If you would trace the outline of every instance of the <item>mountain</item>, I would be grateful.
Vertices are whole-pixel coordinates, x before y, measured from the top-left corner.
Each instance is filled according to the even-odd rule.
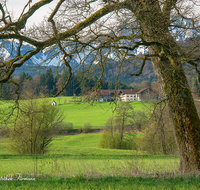
[[[116,58],[114,53],[110,52],[104,68],[104,77],[103,75],[104,80],[115,83],[117,75],[119,81],[124,82],[128,84],[135,82],[136,83],[140,83],[145,80],[152,81],[157,81],[150,61],[146,61],[142,74],[138,77],[134,76],[129,76],[133,73],[138,73],[142,64],[141,60],[131,58],[127,58],[122,65],[120,74],[118,76],[119,70],[119,65],[121,64]],[[31,58],[21,67],[16,69],[14,73],[15,76],[19,76],[23,71],[28,73],[33,76],[37,74],[39,70],[42,74],[46,69],[50,65],[52,68],[52,70],[56,70],[58,64],[62,63],[61,55],[59,53],[59,49],[53,48],[47,51],[40,52]],[[5,40],[7,41],[0,41],[1,46],[0,53],[0,59],[6,60],[15,57],[18,43],[14,41]],[[85,61],[84,60],[86,70],[87,65],[93,64],[97,68],[97,77],[100,72],[100,67],[98,67],[98,62],[95,60],[96,56],[96,52],[92,52],[94,53],[89,54]],[[181,35],[176,39],[178,43],[188,41],[190,37],[194,35],[191,31]],[[136,55],[147,54],[148,50],[143,46],[140,46],[132,52]],[[21,50],[21,54],[25,54],[31,50],[33,50],[32,46],[23,44]],[[78,67],[79,63],[76,59],[72,58],[70,65],[74,68],[76,68],[76,73],[79,69]],[[120,26],[122,27],[121,31],[122,35],[130,35],[130,29],[124,26]],[[171,27],[171,31],[175,37],[178,31]],[[102,56],[104,56],[108,53],[107,50],[102,50]],[[58,71],[62,71],[63,67],[58,67]],[[127,41],[123,41],[123,43],[130,43]],[[45,65],[47,66],[40,66]]]
[[[45,63],[49,65],[56,65],[61,62],[61,60],[58,49],[55,48],[48,51],[38,53],[29,59],[25,64],[26,65],[38,65],[45,64]],[[16,55],[18,44],[17,42],[8,40],[6,41],[0,41],[1,46],[2,46],[0,50],[0,58],[4,60],[11,59],[9,58],[14,58]],[[30,51],[34,49],[32,46],[23,44],[21,48],[21,53],[22,55],[26,54]],[[70,63],[72,65],[78,65],[78,63],[73,57]]]

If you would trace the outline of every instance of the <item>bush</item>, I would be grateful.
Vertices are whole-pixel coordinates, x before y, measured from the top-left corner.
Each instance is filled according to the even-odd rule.
[[[82,128],[82,132],[87,133],[91,130],[91,126],[92,127],[90,122],[89,121],[85,121],[83,124]]]
[[[100,134],[99,143],[99,145],[97,145],[101,148],[106,148],[117,149],[119,146],[118,142],[119,143],[118,137],[119,139],[119,134],[108,132],[105,130]]]
[[[82,133],[82,127],[80,127],[79,126],[78,133]]]
[[[109,132],[105,130],[100,134],[100,136],[98,146],[101,148],[119,149],[130,149],[128,150],[132,149],[132,141],[129,141],[131,140],[125,138],[121,141],[120,137],[120,133],[114,132],[116,133]]]
[[[139,136],[136,137],[133,141],[133,146],[135,146],[135,149],[145,151],[150,154],[176,154],[177,152],[177,148],[174,137],[173,131],[171,126],[165,126],[164,131],[164,137],[160,132],[160,130],[156,123],[149,123],[143,131],[143,134]]]
[[[61,129],[63,129],[69,131],[73,129],[73,123],[72,122],[62,121],[60,125]]]
[[[0,137],[8,137],[9,136],[10,128],[6,126],[0,126]]]
[[[56,128],[54,132],[56,135],[64,135],[71,132],[73,129],[73,123],[71,122],[63,121],[62,120]]]
[[[131,108],[133,108],[128,104],[124,104],[124,102],[121,106],[117,108],[117,112],[118,114],[116,119],[115,120],[111,117],[108,119],[105,125],[105,127],[99,139],[99,147],[102,148],[121,149],[132,149],[132,142],[133,134],[130,132],[128,132],[130,122],[129,122],[128,118],[132,116],[127,112],[131,112]],[[124,125],[125,122],[128,125]]]
[[[58,125],[61,120],[61,116],[59,112],[55,106],[51,106],[48,102],[42,101],[42,102],[31,100],[29,101],[23,102],[23,105],[20,105],[20,108],[21,112],[20,112],[16,122],[13,130],[11,130],[10,135],[10,146],[11,150],[21,154],[43,154],[48,151],[48,147],[53,137],[53,132],[54,128]]]

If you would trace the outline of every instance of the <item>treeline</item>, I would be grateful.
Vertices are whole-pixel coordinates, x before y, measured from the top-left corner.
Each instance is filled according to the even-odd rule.
[[[42,73],[38,72],[33,78],[28,72],[22,72],[19,77],[14,76],[15,82],[17,77],[19,87],[19,91],[17,86],[12,83],[12,79],[8,82],[0,85],[0,99],[7,100],[11,99],[15,99],[17,95],[17,89],[21,97],[26,96],[26,92],[30,92],[36,97],[43,96],[48,97],[53,94],[59,91],[66,82],[68,78],[68,72],[64,69],[60,72],[55,72],[50,68]],[[61,94],[63,96],[83,95],[92,89],[98,81],[98,78],[95,76],[91,78],[84,76],[80,73],[76,72],[78,73],[73,74],[69,83]],[[159,87],[158,82],[144,80],[139,83],[133,82],[129,85],[122,82],[118,82],[117,88],[122,89],[137,89],[139,90],[148,87],[152,88],[152,90],[158,94],[161,94]],[[193,95],[198,99],[200,96],[200,86],[196,76],[194,75],[188,75],[188,81],[192,91]],[[108,81],[102,80],[100,88],[103,89],[116,89],[116,84]]]
[[[21,96],[19,97],[26,96],[27,92],[30,92],[30,94],[34,94],[35,97],[43,96],[48,97],[62,89],[62,87],[66,82],[68,78],[68,74],[66,70],[61,70],[63,71],[54,73],[51,68],[49,68],[43,73],[38,72],[38,74],[33,77],[28,73],[22,72],[21,75],[17,78],[19,86],[19,90],[18,91],[20,95]],[[79,73],[75,73],[77,74],[73,74],[69,82],[69,83],[61,94],[63,96],[83,95],[84,94],[88,91],[92,89],[98,81],[98,79],[96,76],[92,78],[88,78]],[[0,86],[0,99],[4,99],[5,100],[10,99],[14,99],[16,95],[17,86],[15,85],[10,81]],[[102,80],[101,83],[100,88],[103,89],[115,89],[116,85],[112,82],[110,82]],[[129,89],[134,88],[131,86],[126,84],[119,81],[118,86],[121,89]],[[16,81],[16,76],[15,79]]]

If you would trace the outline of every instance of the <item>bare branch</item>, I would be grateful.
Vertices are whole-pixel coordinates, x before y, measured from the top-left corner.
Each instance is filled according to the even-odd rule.
[[[132,73],[131,76],[140,76],[138,75],[142,74],[142,72],[146,62],[147,56],[145,54],[142,65],[139,72],[137,73]]]
[[[66,87],[69,82],[72,75],[72,70],[70,65],[69,64],[70,60],[71,61],[72,56],[68,54],[67,53],[62,46],[60,41],[61,40],[57,39],[57,43],[60,49],[64,54],[63,59],[65,65],[68,69],[69,74],[68,78],[66,82],[62,87],[60,91],[59,91],[54,95],[50,95],[53,97],[55,97],[59,95]],[[56,38],[58,33],[57,31],[54,20],[53,21],[53,16],[49,18],[52,18],[48,20],[51,22],[55,36]],[[69,58],[67,61],[68,56]]]
[[[50,22],[51,21],[59,9],[62,4],[65,0],[60,0],[56,6],[54,10],[50,16],[49,15],[48,22]]]
[[[20,15],[18,20],[20,20],[20,19],[24,13],[25,10],[28,5],[29,5],[29,10],[30,8],[30,4],[32,1],[33,0],[29,0],[27,4],[25,5],[21,14],[22,15]]]

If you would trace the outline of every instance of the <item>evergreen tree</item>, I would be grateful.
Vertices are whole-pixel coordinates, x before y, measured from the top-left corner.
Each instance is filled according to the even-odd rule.
[[[53,73],[51,69],[51,68],[47,70],[45,74],[45,85],[46,85],[49,92],[53,92],[54,93],[53,91],[55,91],[55,85],[54,80]]]
[[[26,73],[23,71],[20,76],[19,79],[20,82],[24,82],[26,80],[32,80],[32,76],[28,73]]]

